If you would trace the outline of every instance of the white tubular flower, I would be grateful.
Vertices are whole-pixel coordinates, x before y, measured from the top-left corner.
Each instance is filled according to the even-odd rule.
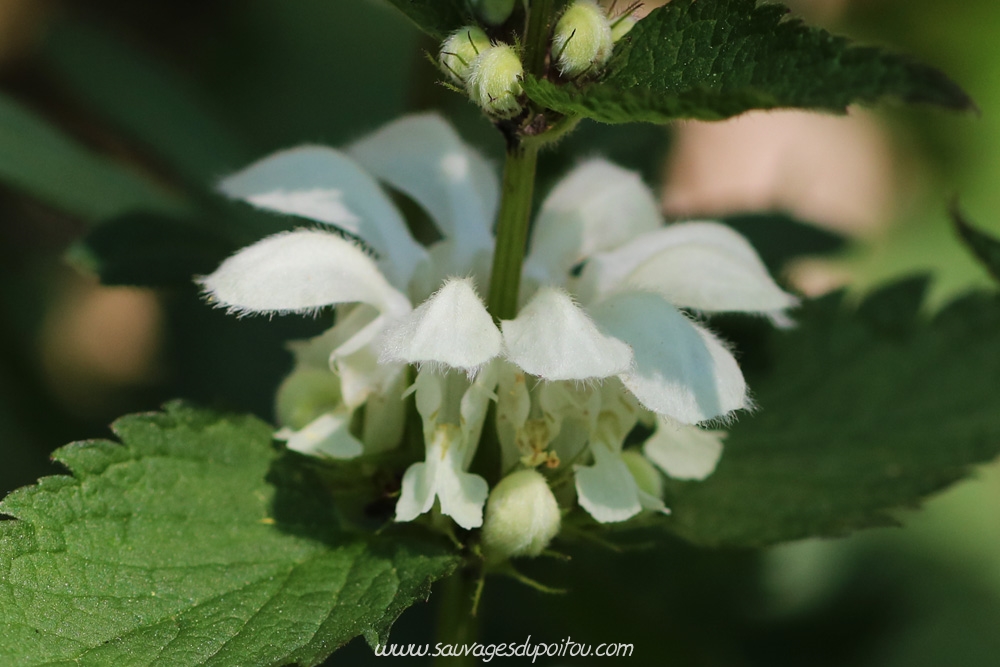
[[[309,312],[336,305],[337,325],[310,345],[308,368],[336,370],[340,397],[288,426],[284,436],[299,450],[344,458],[393,446],[402,421],[400,394],[408,365],[421,367],[416,396],[424,422],[427,460],[407,470],[396,519],[410,520],[440,502],[442,511],[467,528],[481,524],[486,482],[466,472],[489,400],[498,392],[498,431],[506,471],[519,462],[530,467],[593,456],[593,466],[577,467],[577,490],[582,505],[601,521],[617,520],[656,503],[643,495],[620,455],[624,438],[643,409],[657,414],[664,424],[694,424],[726,417],[749,404],[745,382],[735,359],[724,344],[680,310],[752,312],[779,319],[796,300],[776,287],[748,242],[727,227],[706,221],[665,226],[654,197],[637,175],[597,158],[581,165],[558,184],[543,204],[531,238],[517,316],[496,326],[480,296],[488,287],[499,186],[495,171],[437,115],[416,115],[398,120],[341,151],[311,146],[277,153],[222,181],[223,192],[263,209],[310,219],[320,226],[271,236],[241,250],[200,281],[212,302],[239,314]],[[416,242],[379,181],[409,196],[427,212],[443,238],[427,248]],[[646,454],[671,475],[660,445],[652,444]],[[352,414],[365,405],[364,432],[351,432]],[[609,419],[626,415],[617,405],[630,405],[628,423],[609,430]],[[445,382],[439,405],[431,400],[434,382]]]
[[[480,372],[472,383],[464,374],[452,372],[442,373],[428,367],[419,372],[415,384],[416,404],[423,421],[426,447],[426,462],[411,465],[404,474],[400,497],[396,509],[396,521],[409,521],[430,510],[437,498],[442,513],[451,517],[461,527],[469,529],[481,526],[483,521],[483,506],[490,490],[482,477],[466,472],[476,451],[490,400],[495,399],[496,373],[492,366]]]

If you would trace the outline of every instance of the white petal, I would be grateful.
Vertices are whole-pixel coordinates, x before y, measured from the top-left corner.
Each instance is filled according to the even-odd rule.
[[[721,457],[723,450],[722,438],[724,433],[716,431],[709,431],[695,427],[678,425],[658,418],[656,430],[643,446],[643,451],[646,457],[672,478],[683,480],[703,480],[713,473]]]
[[[222,180],[218,188],[225,194],[268,210],[305,217],[319,222],[334,225],[361,238],[384,258],[391,258],[384,266],[396,285],[402,287],[424,254],[422,247],[412,238],[402,217],[373,178],[348,156],[331,148],[316,146],[305,146],[273,154]]]
[[[482,526],[483,509],[489,490],[486,481],[480,476],[464,472],[462,463],[465,457],[465,447],[469,444],[462,441],[461,430],[456,426],[447,423],[436,428],[428,444],[426,462],[411,465],[404,474],[400,498],[396,507],[396,521],[409,521],[430,510],[436,496],[440,501],[442,513],[451,517],[460,526],[467,529]]]
[[[693,308],[709,312],[777,312],[795,305],[797,300],[780,289],[771,278],[766,268],[750,244],[740,235],[725,225],[709,222],[692,222],[678,224],[643,235],[617,250],[597,255],[585,266],[578,288],[584,300],[597,299],[618,288],[636,288],[656,291],[676,306]]]
[[[404,522],[410,521],[427,512],[432,508],[436,497],[435,486],[435,476],[436,468],[431,468],[428,463],[414,463],[407,468],[402,479],[400,496],[395,509],[395,521]]]
[[[337,459],[350,459],[359,456],[363,451],[363,444],[348,431],[352,414],[346,410],[323,414],[302,429],[295,431],[284,429],[278,432],[275,437],[286,441],[289,449],[308,455],[322,455]]]
[[[409,311],[409,300],[390,285],[371,259],[360,247],[332,233],[310,230],[299,230],[271,236],[241,250],[223,262],[215,272],[199,280],[213,303],[239,313],[272,313],[309,312],[328,305],[351,302],[368,303],[383,312],[399,313]]]
[[[415,310],[387,330],[381,342],[381,360],[411,363],[437,362],[452,367],[473,371],[499,354],[502,342],[501,335],[469,279],[451,279]]]
[[[569,295],[557,288],[547,287],[540,289],[514,320],[508,320],[501,323],[506,356],[512,362],[527,372],[547,380],[580,380],[612,376],[627,370],[631,363],[632,355],[628,346],[615,338],[603,334],[585,312],[575,304]]]
[[[593,159],[577,167],[557,185],[544,202],[531,238],[527,270],[531,275],[546,274],[547,279],[561,282],[574,265],[596,252],[613,248],[642,233],[659,228],[663,224],[657,200],[638,174],[624,169],[604,160]]]
[[[634,355],[634,369],[621,375],[622,382],[646,408],[689,424],[724,416],[733,411],[747,406],[746,384],[737,363],[730,352],[711,334],[692,322],[658,295],[638,292],[625,292],[613,295],[591,309],[595,319],[605,330],[630,345]]]
[[[499,192],[496,174],[483,158],[463,142],[452,126],[436,113],[406,116],[351,145],[347,151],[372,174],[411,197],[425,209],[446,237],[462,245],[462,256],[492,244],[491,230]]]
[[[595,461],[591,467],[575,466],[575,482],[579,503],[593,518],[602,523],[607,523],[624,521],[642,511],[638,487],[627,466],[618,456],[601,443],[591,443]]]
[[[463,443],[462,447],[450,447],[444,455],[444,459],[439,467],[435,486],[442,513],[451,517],[461,528],[470,529],[480,527],[483,521],[483,512],[489,489],[486,480],[479,476],[464,471],[463,461],[467,458],[465,449],[471,443]]]

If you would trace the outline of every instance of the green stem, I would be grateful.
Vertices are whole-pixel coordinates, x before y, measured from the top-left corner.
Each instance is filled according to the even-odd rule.
[[[478,581],[477,573],[471,568],[463,568],[441,582],[440,601],[436,641],[443,644],[470,645],[477,639],[478,620],[473,611],[473,600],[477,593]],[[433,664],[451,667],[459,667],[476,664],[476,658],[471,653],[455,657],[438,656]]]
[[[496,320],[511,319],[516,316],[520,281],[531,213],[538,149],[536,142],[523,142],[508,149],[503,175],[500,212],[498,217],[496,247],[494,253],[488,307],[491,314]]]
[[[545,61],[549,45],[549,40],[554,0],[532,0],[529,7],[524,46],[525,51],[524,66],[527,71],[537,77],[542,77],[545,73]]]
[[[496,320],[510,319],[516,316],[521,275],[531,213],[538,151],[541,141],[516,139],[509,141],[504,169],[500,208],[488,303],[489,311]],[[524,36],[524,65],[527,72],[537,77],[544,77],[549,47],[554,0],[532,0],[529,6]]]

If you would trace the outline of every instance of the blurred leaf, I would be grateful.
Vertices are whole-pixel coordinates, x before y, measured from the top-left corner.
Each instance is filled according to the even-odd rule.
[[[184,212],[184,203],[124,166],[89,151],[7,96],[0,94],[0,179],[23,192],[59,209],[92,222],[139,210],[175,213]]]
[[[663,123],[677,118],[722,119],[753,109],[792,107],[843,112],[850,103],[873,103],[887,97],[910,103],[925,103],[963,111],[975,107],[969,97],[940,71],[878,48],[856,46],[821,29],[807,27],[800,20],[782,20],[788,10],[780,5],[765,4],[757,8],[755,0],[715,0],[711,2],[676,1],[654,10],[640,21],[617,46],[605,76],[596,83],[560,85],[526,76],[524,91],[538,104],[569,114],[579,114],[608,124],[641,121]]]
[[[339,145],[405,113],[413,85],[413,66],[428,67],[418,47],[419,33],[393,7],[374,1],[312,0],[279,3],[272,0],[245,0],[232,8],[231,20],[200,49],[197,74],[200,88],[210,92],[214,101],[224,109],[222,116],[252,143],[256,157],[303,142]]]
[[[800,221],[784,213],[774,212],[735,215],[722,218],[723,222],[747,238],[772,273],[777,273],[790,260],[805,256],[819,256],[832,254],[845,250],[848,240],[834,232]]]
[[[975,228],[970,224],[957,205],[952,206],[951,214],[953,222],[961,238],[994,278],[1000,281],[1000,240]]]
[[[222,122],[213,117],[200,103],[196,94],[177,76],[142,53],[125,45],[117,36],[81,25],[64,22],[50,30],[44,53],[47,61],[78,96],[104,117],[155,152],[177,172],[196,182],[208,185],[220,176],[249,162],[253,157]]]
[[[435,39],[443,39],[450,32],[468,23],[472,20],[468,11],[466,0],[387,0],[395,6],[423,31]]]
[[[210,273],[227,257],[240,247],[217,232],[195,222],[148,214],[132,214],[117,218],[94,229],[71,251],[71,258],[97,274],[103,284],[154,287],[189,285],[195,276]]]
[[[772,362],[767,372],[749,379],[760,412],[733,425],[719,469],[703,483],[670,482],[668,501],[674,512],[669,524],[681,537],[706,545],[757,546],[812,536],[838,536],[860,528],[893,523],[890,509],[918,504],[922,498],[966,476],[972,465],[993,459],[1000,451],[1000,353],[1000,299],[974,292],[952,303],[928,323],[917,315],[927,283],[921,279],[896,284],[871,295],[855,313],[844,308],[841,294],[808,303],[794,315],[798,328],[772,335],[768,351]]]
[[[17,665],[80,662],[91,664],[206,664],[219,665],[316,664],[353,637],[363,633],[370,643],[386,640],[391,624],[406,607],[428,596],[430,584],[455,568],[456,558],[440,546],[406,533],[378,538],[339,532],[332,522],[328,499],[302,479],[274,478],[273,467],[279,453],[271,445],[271,427],[252,418],[219,415],[174,404],[161,413],[124,417],[114,427],[124,445],[95,440],[63,447],[55,455],[74,475],[43,478],[36,486],[16,491],[0,504],[0,510],[18,519],[0,524],[0,663]],[[284,511],[279,515],[274,506],[281,495]]]

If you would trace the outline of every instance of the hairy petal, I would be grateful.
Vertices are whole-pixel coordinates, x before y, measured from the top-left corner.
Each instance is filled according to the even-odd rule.
[[[359,246],[332,233],[313,230],[298,230],[268,237],[239,251],[224,261],[215,272],[198,280],[213,303],[241,314],[310,312],[322,307],[341,303],[358,302],[370,304],[380,311],[397,315],[411,310],[408,299],[389,284],[374,262]]]
[[[527,273],[542,281],[564,282],[573,266],[595,253],[616,247],[637,235],[659,228],[662,224],[658,202],[637,173],[626,170],[603,159],[593,159],[577,167],[558,184],[545,200],[532,235],[526,269]]]
[[[386,361],[413,363],[435,362],[466,370],[475,370],[498,355],[501,349],[501,335],[469,279],[450,279],[442,287],[415,310],[387,330],[381,342],[381,358]]]
[[[506,355],[509,360],[527,372],[547,380],[581,380],[613,376],[626,371],[631,366],[632,352],[626,344],[601,332],[588,315],[561,289],[543,286],[514,319],[501,322]]]
[[[631,346],[635,360],[634,368],[620,376],[625,387],[648,409],[687,424],[692,424],[727,415],[748,405],[746,384],[737,363],[728,349],[710,333],[694,323],[658,295],[640,292],[622,292],[612,296],[590,309],[595,319],[605,330]]]
[[[271,155],[226,178],[218,186],[224,194],[247,202],[259,208],[303,217],[340,228],[358,237],[371,246],[384,260],[383,269],[397,287],[404,288],[415,267],[425,254],[422,247],[412,238],[402,217],[374,179],[346,154],[331,148],[318,146],[302,146]]]
[[[492,244],[491,227],[498,203],[499,187],[496,174],[490,165],[475,151],[464,143],[452,126],[435,112],[403,117],[354,143],[347,149],[348,153],[372,174],[417,201],[428,213],[445,236],[460,246],[459,253],[464,257]]]
[[[594,256],[585,267],[579,283],[579,289],[584,299],[597,299],[616,289],[629,288],[647,289],[660,293],[673,305],[711,312],[750,312],[775,313],[795,305],[798,301],[776,285],[754,249],[743,237],[725,225],[711,222],[691,222],[677,224],[642,235],[616,250]]]

